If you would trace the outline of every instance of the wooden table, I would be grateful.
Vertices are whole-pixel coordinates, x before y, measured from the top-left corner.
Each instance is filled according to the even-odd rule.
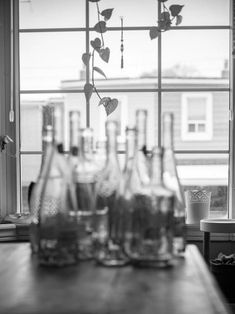
[[[151,314],[194,314],[231,313],[214,279],[208,270],[196,246],[188,245],[185,257],[177,260],[172,268],[163,270],[157,269],[137,269],[130,266],[121,268],[114,268],[110,269],[95,265],[94,262],[83,262],[76,266],[60,269],[38,267],[36,258],[31,256],[29,243],[0,243],[0,313],[34,314],[57,313],[68,314],[72,313],[81,314]]]

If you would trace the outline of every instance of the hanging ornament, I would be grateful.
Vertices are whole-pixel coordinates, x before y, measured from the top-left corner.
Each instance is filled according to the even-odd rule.
[[[124,68],[124,62],[123,55],[124,47],[123,40],[124,42],[123,37],[123,17],[120,17],[121,21],[121,44],[120,48],[121,54],[121,69]]]

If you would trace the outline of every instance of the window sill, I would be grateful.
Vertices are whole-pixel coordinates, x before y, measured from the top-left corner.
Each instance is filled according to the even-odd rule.
[[[3,223],[5,224],[0,224],[0,242],[9,241],[25,241],[29,240],[29,225],[27,224]],[[186,226],[186,237],[187,241],[191,242],[195,241],[199,241],[199,242],[203,241],[203,232],[200,231],[200,227],[199,224],[189,225],[188,223]],[[220,241],[235,241],[235,234],[226,234],[214,233],[212,234],[211,235],[211,241],[215,241],[213,242]]]
[[[11,241],[24,241],[29,240],[29,225],[25,224],[20,224],[6,223],[0,225],[0,242]]]

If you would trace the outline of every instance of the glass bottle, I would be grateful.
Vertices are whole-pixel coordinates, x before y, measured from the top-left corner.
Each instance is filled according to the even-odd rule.
[[[174,153],[173,132],[174,118],[172,113],[167,113],[167,112],[163,114],[163,145],[164,149],[163,166],[164,171],[163,176],[164,184],[175,193],[176,201],[175,199],[174,214],[174,238],[173,242],[174,252],[177,255],[183,253],[185,250],[186,241],[185,234],[185,203],[183,194],[182,189],[178,175],[176,166],[176,162]]]
[[[76,110],[73,110],[69,112],[69,135],[70,133],[69,140],[69,162],[73,172],[78,160],[78,156],[80,153],[81,148],[80,141],[81,134],[80,127],[81,129],[80,122],[80,111]]]
[[[107,147],[107,155],[106,164],[101,175],[98,177],[96,191],[96,196],[95,229],[94,237],[95,251],[95,257],[98,263],[104,266],[122,266],[127,264],[128,259],[123,250],[122,243],[122,238],[120,238],[121,231],[117,229],[119,228],[120,209],[117,202],[117,192],[122,176],[117,154],[117,139],[118,125],[116,121],[108,120],[106,123]]]
[[[139,176],[140,182],[139,180],[140,185],[145,185],[149,183],[150,182],[149,169],[149,161],[147,155],[147,124],[147,110],[142,110],[142,109],[136,111],[136,117],[137,139],[136,161],[139,174]]]
[[[30,216],[31,220],[29,233],[32,253],[38,253],[38,220],[39,210],[41,203],[41,196],[44,184],[45,184],[45,179],[47,171],[48,171],[47,166],[51,157],[52,152],[53,148],[52,144],[53,140],[53,129],[51,125],[44,125],[43,130],[43,152],[41,166],[39,174],[36,182],[32,185],[32,189],[31,194],[29,200]]]
[[[142,186],[142,190],[137,193],[135,191],[132,197],[131,214],[130,218],[131,218],[130,228],[126,231],[125,244],[126,251],[132,263],[137,266],[143,267],[163,267],[168,266],[172,259],[173,220],[174,206],[174,193],[163,185],[162,148],[155,147],[152,152],[151,169],[151,179],[149,183]]]
[[[93,258],[93,240],[92,236],[93,230],[93,222],[95,207],[95,187],[96,173],[97,169],[94,161],[93,150],[93,129],[87,128],[82,131],[81,142],[82,143],[81,150],[81,154],[80,154],[75,167],[76,196],[78,209],[79,237],[78,236],[79,246],[79,252],[78,256],[80,260],[85,260]]]
[[[45,176],[44,183],[41,194],[41,204],[39,210],[39,231],[38,252],[39,264],[47,266],[63,266],[75,264],[77,260],[78,245],[77,236],[78,231],[77,216],[76,212],[77,210],[75,194],[72,176],[68,163],[63,154],[63,131],[62,114],[59,107],[55,107],[54,112],[54,123],[55,131],[52,146],[52,151],[49,157],[45,162]]]

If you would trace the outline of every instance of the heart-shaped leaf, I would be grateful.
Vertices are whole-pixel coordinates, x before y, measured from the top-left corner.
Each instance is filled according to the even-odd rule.
[[[99,38],[95,38],[95,40],[91,40],[90,43],[93,48],[98,51],[99,51],[99,50],[101,47],[101,40]]]
[[[88,53],[83,53],[82,58],[83,63],[86,65],[88,65],[91,55]]]
[[[109,97],[103,97],[99,102],[98,106],[103,105],[105,106],[103,107],[108,106],[106,105],[110,102],[108,101],[111,101],[111,98]]]
[[[160,20],[158,24],[159,28],[160,29],[164,31],[169,30],[171,26],[171,24],[172,24],[170,19],[168,20]]]
[[[182,24],[181,23],[183,19],[182,15],[177,15],[176,18],[176,25]]]
[[[170,13],[166,11],[164,12],[162,12],[160,16],[160,20],[170,20]]]
[[[109,115],[117,108],[118,104],[118,100],[115,98],[113,99],[111,99],[107,104],[105,107],[105,109],[107,116]]]
[[[159,34],[159,30],[158,27],[151,27],[149,33],[151,40],[157,38]]]
[[[178,15],[181,11],[184,5],[171,5],[169,8],[170,11],[172,16],[174,17]]]
[[[99,50],[99,54],[102,60],[106,62],[107,63],[108,63],[110,55],[110,50],[107,46],[105,49],[101,49]]]
[[[97,23],[94,27],[95,31],[99,33],[103,33],[107,31],[106,24],[106,22],[105,21],[101,21]]]
[[[102,11],[101,14],[104,18],[105,20],[106,21],[110,19],[112,15],[113,9],[114,8],[110,9],[107,9]]]
[[[104,72],[98,67],[93,67],[93,70],[97,72],[106,78],[106,76]]]
[[[83,86],[85,87],[83,88],[87,102],[90,100],[93,90],[93,85],[89,83],[87,83]]]

